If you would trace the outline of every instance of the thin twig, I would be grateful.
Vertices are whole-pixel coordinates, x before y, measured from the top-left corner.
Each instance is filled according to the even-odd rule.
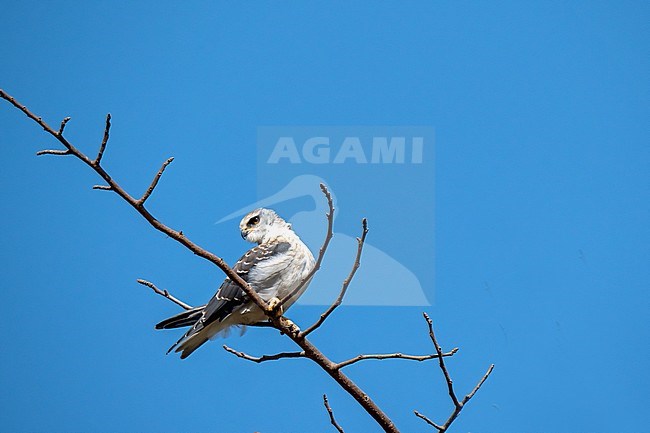
[[[175,158],[171,157],[164,162],[154,178],[153,179],[149,187],[138,201],[138,206],[142,206],[152,193],[159,181],[166,168]]]
[[[111,191],[112,189],[112,187],[107,185],[95,185],[91,188],[97,190],[106,190]]]
[[[106,117],[105,129],[104,132],[103,139],[100,146],[97,156],[93,162],[93,165],[99,165],[103,156],[109,137],[109,133],[111,125],[111,115],[109,112]]]
[[[60,125],[60,127],[58,131],[58,135],[62,135],[65,127],[67,123],[71,120],[71,117],[65,117],[62,121]]]
[[[492,372],[494,368],[494,364],[491,364],[488,369],[484,375],[480,380],[475,387],[470,393],[466,395],[461,403],[463,405],[469,401],[476,393],[481,387],[483,384],[488,378]]]
[[[183,309],[188,310],[192,309],[193,307],[181,301],[172,295],[166,290],[162,290],[158,288],[152,283],[148,281],[141,279],[137,279],[137,282],[142,285],[146,286],[152,289],[155,293],[160,295],[175,303],[183,308]]]
[[[247,354],[243,352],[233,349],[226,345],[223,345],[223,347],[226,351],[235,355],[240,358],[248,360],[257,363],[288,358],[302,358],[306,357],[305,351],[297,352],[283,352],[271,355],[263,355],[259,357],[255,357]]]
[[[58,150],[48,149],[46,150],[42,150],[37,152],[36,155],[39,156],[48,154],[53,155],[68,155],[72,153],[68,150]]]
[[[416,410],[414,410],[414,414],[418,417],[425,421],[426,423],[442,432],[443,428],[443,427],[438,425],[431,420],[427,417]]]
[[[439,362],[440,368],[444,374],[448,389],[448,392],[453,403],[456,408],[460,407],[460,403],[457,398],[453,388],[453,382],[449,374],[442,356],[439,356]],[[429,335],[432,341],[436,351],[438,355],[442,355],[442,350],[436,339],[433,329],[432,322],[430,318],[427,313],[423,313],[424,318],[427,322],[429,330]]]
[[[284,305],[287,301],[293,297],[312,279],[316,272],[320,269],[323,258],[333,235],[333,229],[334,209],[332,196],[325,184],[321,183],[320,188],[326,198],[329,210],[326,214],[328,225],[324,241],[319,251],[318,257],[313,268],[294,290],[282,298],[279,305]]]
[[[412,360],[420,362],[440,357],[438,354],[420,355],[411,355],[399,353],[391,353],[389,354],[361,354],[348,360],[340,362],[335,367],[339,369],[356,363],[361,361],[368,360],[402,359],[407,360]],[[447,357],[453,356],[459,349],[455,348],[446,353],[442,353],[442,356]]]
[[[364,217],[362,220],[362,234],[360,238],[357,238],[358,246],[356,257],[352,268],[348,276],[344,281],[340,292],[337,298],[334,302],[319,318],[316,322],[300,334],[303,338],[308,335],[322,325],[322,324],[333,311],[339,306],[340,306],[347,291],[348,287],[360,265],[360,258],[368,231],[367,221]]]
[[[453,383],[446,367],[442,356],[439,356],[439,364],[447,383],[448,391],[454,405],[454,410],[445,423],[441,426],[434,423],[430,419],[416,411],[414,411],[415,415],[422,419],[430,425],[436,428],[440,433],[444,433],[455,420],[458,416],[465,405],[477,392],[493,371],[494,364],[491,364],[487,371],[471,392],[464,397],[462,401],[458,401],[457,397],[453,389]],[[431,319],[425,312],[423,314],[429,329],[429,335],[432,341],[438,355],[442,355],[442,349],[438,343],[434,333]]]
[[[329,404],[326,394],[325,395],[324,393],[323,398],[324,405],[328,413],[330,420],[331,424],[337,429],[339,433],[344,433],[344,432],[343,428],[339,425],[337,421],[335,420],[333,412]]]

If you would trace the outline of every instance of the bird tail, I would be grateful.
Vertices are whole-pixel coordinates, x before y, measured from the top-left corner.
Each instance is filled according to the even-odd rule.
[[[184,311],[161,322],[154,327],[157,329],[171,329],[190,326],[193,327],[185,334],[173,345],[169,349],[166,353],[175,352],[181,352],[181,359],[185,359],[193,352],[209,340],[227,332],[229,327],[235,324],[229,320],[213,322],[204,328],[201,323],[196,324],[203,315],[203,310],[205,306],[200,306]]]
[[[185,359],[201,346],[208,341],[219,337],[227,335],[231,326],[235,325],[234,321],[228,318],[223,321],[215,321],[211,323],[206,327],[201,327],[198,329],[192,328],[178,341],[171,347],[167,353],[173,352],[181,352],[181,359]]]
[[[209,340],[209,338],[207,338],[203,335],[199,334],[195,334],[187,338],[182,339],[169,349],[168,353],[173,350],[178,353],[181,352],[180,359],[185,359],[201,346]]]
[[[204,306],[200,306],[182,312],[178,314],[166,319],[155,325],[155,329],[173,329],[183,327],[192,326],[201,318]]]

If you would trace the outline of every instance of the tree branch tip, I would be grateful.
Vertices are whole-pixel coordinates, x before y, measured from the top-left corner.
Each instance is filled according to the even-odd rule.
[[[139,200],[136,201],[136,205],[138,208],[142,208],[147,199],[151,196],[159,181],[168,165],[174,160],[174,157],[170,157],[164,162],[159,170],[154,177],[150,185]]]
[[[440,426],[435,423],[427,417],[416,410],[414,410],[414,412],[415,416],[416,416],[424,421],[429,425],[435,428],[439,431],[442,432],[446,430],[446,428],[442,426]]]
[[[36,152],[36,156],[47,155],[57,155],[62,156],[71,154],[72,153],[68,150],[64,150],[46,149],[47,150],[43,150]]]
[[[185,310],[189,310],[193,308],[192,306],[178,299],[171,294],[168,290],[164,289],[161,290],[152,283],[146,280],[142,279],[137,279],[136,282],[147,287],[151,289],[157,294],[167,299],[176,304]]]
[[[93,167],[99,167],[105,150],[109,139],[111,123],[111,115],[109,112],[106,117],[105,124],[105,128],[103,138],[99,148],[98,153],[95,159],[91,163]]]
[[[64,133],[63,132],[65,127],[69,120],[70,122],[71,118],[72,117],[65,117],[61,122],[60,127],[57,133],[59,137],[60,136]]]
[[[136,282],[140,284],[151,288],[154,286],[153,283],[150,282],[146,280],[142,279],[136,279]]]
[[[111,186],[107,185],[94,185],[92,188],[92,189],[97,190],[113,190],[113,188]]]
[[[322,192],[327,196],[328,200],[328,202],[331,198],[331,196],[328,187],[324,184],[326,183],[320,183],[319,185]]]
[[[339,433],[344,433],[344,432],[343,428],[339,425],[337,421],[335,420],[332,408],[330,407],[328,399],[326,394],[323,394],[323,403],[328,413],[330,419],[330,423],[336,428]]]

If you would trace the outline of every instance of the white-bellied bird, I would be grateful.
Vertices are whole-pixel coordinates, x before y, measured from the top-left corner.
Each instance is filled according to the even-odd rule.
[[[267,302],[275,298],[281,299],[293,292],[308,275],[315,265],[314,257],[309,249],[292,229],[290,224],[285,221],[272,210],[261,208],[248,213],[240,222],[241,235],[245,240],[259,244],[247,252],[238,260],[233,269],[257,293]],[[168,351],[182,352],[181,359],[185,358],[207,341],[227,331],[231,326],[250,325],[263,321],[267,318],[263,311],[253,302],[237,284],[226,278],[216,293],[206,305],[190,309],[167,319],[157,324],[155,329],[169,329],[192,326]],[[309,280],[282,307],[286,311],[307,288]]]

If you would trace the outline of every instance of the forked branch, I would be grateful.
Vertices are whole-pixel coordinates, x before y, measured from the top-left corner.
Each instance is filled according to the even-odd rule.
[[[487,371],[471,392],[464,397],[462,401],[459,401],[453,388],[453,383],[445,364],[442,354],[441,346],[439,345],[434,333],[431,319],[426,313],[422,313],[427,323],[429,331],[429,335],[432,342],[438,355],[440,369],[442,371],[446,381],[449,395],[454,405],[454,410],[447,420],[443,425],[438,425],[424,415],[417,411],[413,411],[415,415],[425,421],[426,423],[435,428],[441,433],[446,432],[449,427],[456,419],[465,405],[476,393],[487,379],[493,370],[495,364],[491,364]]]

